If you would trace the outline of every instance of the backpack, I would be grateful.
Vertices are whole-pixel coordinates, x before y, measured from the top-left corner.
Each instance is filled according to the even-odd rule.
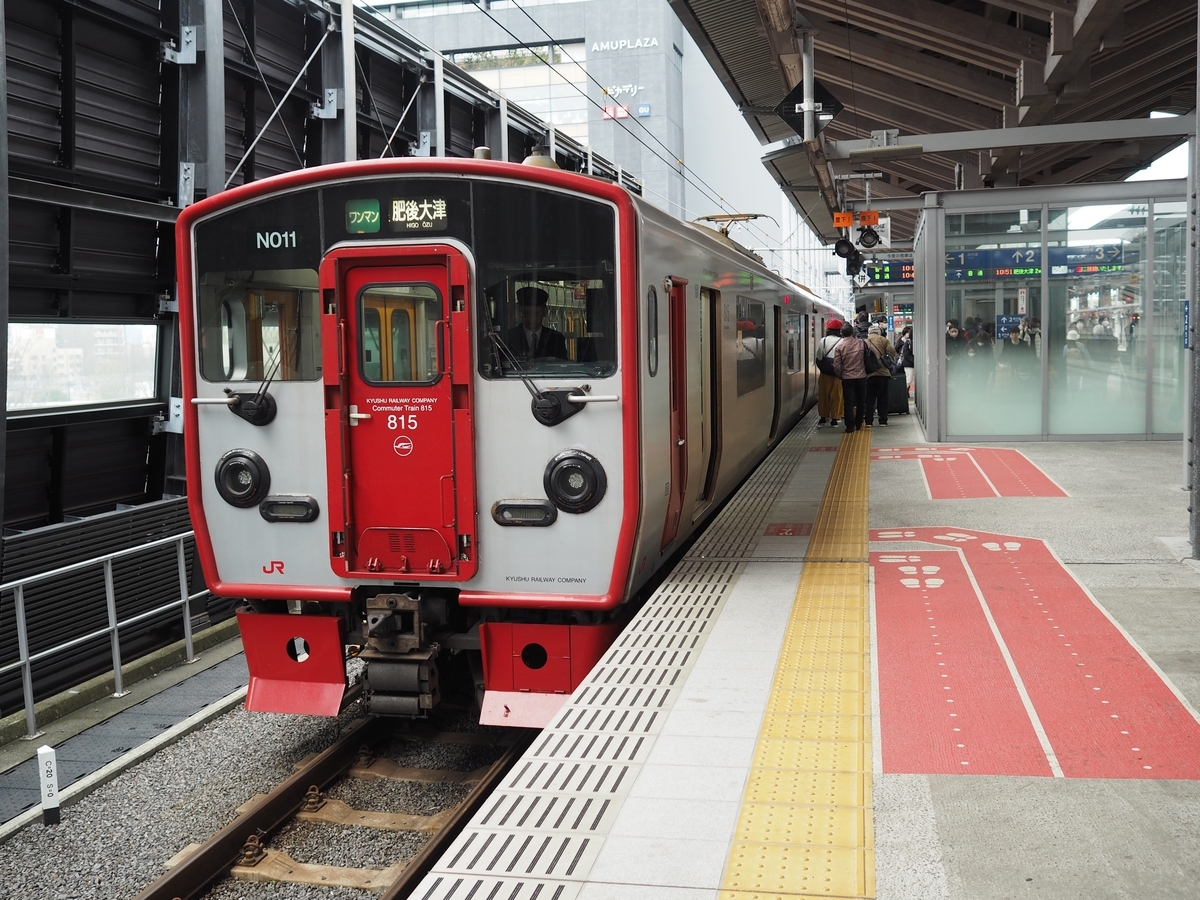
[[[867,375],[870,376],[879,370],[882,366],[879,355],[866,339],[862,339],[863,349],[863,360]]]
[[[819,372],[828,376],[837,377],[833,364],[833,352],[841,341],[839,338],[838,344],[835,344],[832,350],[826,352],[822,355],[817,356],[816,363]],[[822,345],[817,348],[819,353],[825,340],[822,340]]]

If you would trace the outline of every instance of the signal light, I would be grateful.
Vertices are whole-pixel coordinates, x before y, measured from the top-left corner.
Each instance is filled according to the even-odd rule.
[[[844,259],[849,257],[855,250],[853,243],[849,240],[845,238],[840,238],[834,245],[834,253],[838,256]]]
[[[859,233],[858,244],[862,247],[869,249],[875,247],[880,243],[880,239],[879,235],[873,227],[859,227]]]
[[[846,275],[852,277],[858,274],[861,270],[864,262],[864,258],[860,251],[854,250],[852,254],[846,259]]]

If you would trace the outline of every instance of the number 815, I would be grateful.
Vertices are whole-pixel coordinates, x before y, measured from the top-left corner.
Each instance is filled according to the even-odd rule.
[[[387,421],[387,426],[389,430],[417,430],[417,417],[413,414],[403,415],[389,414]]]

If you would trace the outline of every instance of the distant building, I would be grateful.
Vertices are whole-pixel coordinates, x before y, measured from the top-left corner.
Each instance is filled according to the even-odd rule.
[[[665,0],[566,0],[551,3],[523,2],[520,10],[502,0],[477,5],[456,0],[374,0],[375,9],[394,18],[407,34],[437,51],[516,104],[622,166],[642,181],[645,199],[677,216],[684,217],[683,140],[682,90],[683,27]],[[529,17],[522,10],[528,7],[537,9]]]

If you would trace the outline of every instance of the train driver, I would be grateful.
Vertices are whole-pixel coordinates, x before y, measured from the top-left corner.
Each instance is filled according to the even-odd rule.
[[[506,342],[510,349],[519,357],[537,358],[542,357],[553,357],[564,360],[569,359],[565,338],[560,332],[543,324],[547,314],[548,293],[540,288],[527,286],[517,290],[518,310],[521,324],[509,329]]]

